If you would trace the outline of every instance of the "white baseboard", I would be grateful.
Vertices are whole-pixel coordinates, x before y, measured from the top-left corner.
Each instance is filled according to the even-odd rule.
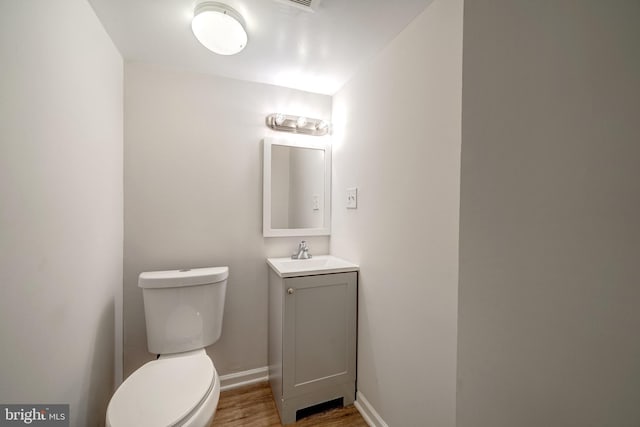
[[[360,413],[367,424],[372,427],[389,427],[386,423],[369,402],[362,393],[358,391],[356,395],[356,400],[353,404]]]
[[[221,391],[225,391],[265,381],[268,381],[268,367],[264,367],[220,376]]]

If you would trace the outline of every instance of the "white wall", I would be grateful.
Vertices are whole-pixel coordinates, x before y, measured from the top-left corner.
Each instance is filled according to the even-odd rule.
[[[463,427],[600,427],[605,426],[628,427],[640,425],[640,278],[639,269],[640,251],[640,1],[569,1],[535,2],[504,0],[478,0],[465,2],[465,20],[460,265],[458,426]]]
[[[302,148],[291,149],[289,172],[290,170],[289,193],[289,224],[294,228],[323,228],[325,217],[324,213],[325,169],[325,151],[316,149]],[[313,210],[313,196],[317,196],[319,201],[319,210]]]
[[[98,425],[104,422],[105,409],[121,367],[121,330],[117,325],[122,294],[123,186],[123,99],[123,62],[86,0],[49,1],[23,0],[0,2],[0,203],[0,343],[0,403],[70,403],[72,426]]]
[[[333,191],[331,253],[361,264],[359,295],[358,390],[390,426],[455,426],[459,176],[460,170],[462,54],[462,0],[436,0],[334,96]],[[358,210],[345,210],[345,188],[358,186]]]
[[[330,117],[331,97],[284,88],[192,73],[180,72],[138,64],[125,64],[125,274],[124,279],[125,373],[129,374],[154,356],[147,352],[142,294],[136,283],[139,272],[195,266],[229,265],[230,270],[222,336],[209,350],[220,375],[267,366],[267,267],[265,259],[269,256],[286,256],[294,252],[300,238],[262,238],[262,137],[276,135],[265,126],[265,115],[276,112],[326,119]],[[308,238],[312,253],[328,253],[328,237]]]

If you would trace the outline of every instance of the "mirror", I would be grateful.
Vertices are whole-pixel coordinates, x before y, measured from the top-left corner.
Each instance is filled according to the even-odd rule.
[[[263,230],[264,237],[330,235],[330,173],[331,153],[328,145],[294,141],[265,138],[264,143]]]

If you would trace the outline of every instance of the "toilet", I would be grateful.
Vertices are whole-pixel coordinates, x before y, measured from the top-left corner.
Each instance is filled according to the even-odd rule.
[[[115,392],[107,408],[106,423],[107,427],[161,427],[165,426],[206,427],[212,422],[220,396],[220,381],[213,362],[206,353],[205,347],[216,342],[220,338],[228,274],[228,266],[140,273],[138,285],[143,291],[148,347],[150,352],[159,355],[157,359],[145,364],[128,377]]]

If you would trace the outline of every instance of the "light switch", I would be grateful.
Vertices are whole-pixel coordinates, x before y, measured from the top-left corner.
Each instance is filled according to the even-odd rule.
[[[358,188],[355,187],[346,189],[346,208],[349,209],[357,209],[357,189]]]
[[[314,194],[313,196],[312,194],[312,204],[313,208],[311,208],[315,211],[319,211],[320,209],[320,197],[318,194]]]

